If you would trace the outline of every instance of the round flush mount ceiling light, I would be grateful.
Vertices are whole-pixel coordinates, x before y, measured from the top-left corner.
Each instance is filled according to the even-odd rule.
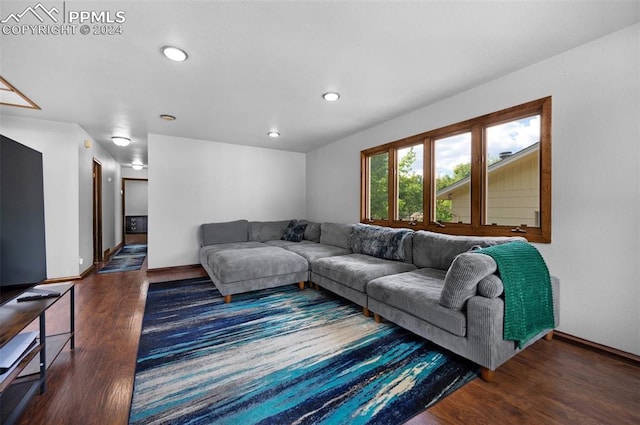
[[[322,96],[323,99],[329,102],[333,102],[338,100],[340,98],[340,94],[336,92],[326,92],[328,93],[324,93]]]
[[[179,48],[172,46],[164,46],[160,49],[164,56],[173,61],[180,62],[187,60],[188,54],[183,50]]]
[[[176,119],[176,117],[171,115],[165,114],[161,114],[160,117],[162,120],[169,121],[175,121]]]
[[[267,134],[269,137],[274,138],[280,137],[280,133],[276,131],[269,131]]]
[[[114,136],[112,139],[113,143],[117,145],[118,146],[124,147],[129,145],[131,141],[129,138]]]
[[[140,162],[133,162],[131,165],[131,166],[134,170],[139,171],[143,169],[144,167],[144,165]]]

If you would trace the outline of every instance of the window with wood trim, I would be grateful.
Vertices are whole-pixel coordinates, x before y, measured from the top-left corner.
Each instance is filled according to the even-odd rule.
[[[551,242],[551,96],[376,147],[361,152],[361,222],[394,227],[409,227],[445,233],[490,236],[520,235],[532,242]]]

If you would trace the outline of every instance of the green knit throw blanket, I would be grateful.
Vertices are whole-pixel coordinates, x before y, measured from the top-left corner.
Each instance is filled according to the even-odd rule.
[[[532,245],[523,241],[516,241],[472,251],[491,256],[495,261],[504,286],[505,309],[504,318],[504,339],[517,341],[519,348],[523,348],[529,340],[545,329],[555,329],[551,281],[548,269],[539,251]]]

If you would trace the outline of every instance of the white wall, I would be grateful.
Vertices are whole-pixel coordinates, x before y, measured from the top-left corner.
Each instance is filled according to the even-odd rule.
[[[279,220],[295,218],[305,218],[305,154],[150,134],[148,140],[149,183],[148,188],[149,209],[148,228],[148,263],[150,269],[184,265],[199,264],[198,255],[197,229],[201,223],[236,220],[242,218],[250,220]]]
[[[148,181],[144,180],[125,180],[125,212],[125,216],[132,215],[148,215]]]
[[[626,29],[470,90],[364,131],[307,154],[307,210],[312,221],[356,222],[359,218],[360,150],[368,148],[550,95],[552,96],[553,120],[552,141],[553,147],[552,244],[537,244],[553,273],[561,279],[561,331],[640,356],[640,192],[640,45],[640,24]]]
[[[78,126],[77,147],[79,182],[79,224],[80,228],[79,251],[79,258],[83,258],[83,264],[79,266],[81,273],[92,265],[93,255],[93,182],[92,178],[94,158],[102,164],[102,252],[112,250],[122,242],[122,219],[121,215],[122,199],[120,192],[121,173],[119,164],[111,157],[109,153],[91,138],[83,129]],[[90,142],[88,148],[84,143],[85,139]]]
[[[135,170],[129,167],[122,167],[121,170],[121,174],[122,178],[145,179],[149,178],[148,177],[148,172],[147,168],[145,168],[141,170]]]
[[[91,149],[84,149],[84,140],[91,140],[87,134],[79,125],[4,115],[0,115],[1,133],[42,153],[43,159],[47,264],[47,275],[48,279],[74,278],[92,265],[92,196],[91,161],[94,156],[103,161],[103,203],[104,213],[103,243],[106,250],[119,242],[114,230],[121,220],[119,216],[120,201],[111,185],[119,180],[119,167],[111,157],[93,141]],[[79,258],[84,258],[84,265],[79,264]]]
[[[79,236],[78,215],[78,188],[77,147],[76,143],[78,126],[70,124],[15,117],[0,115],[2,134],[42,153],[43,161],[43,168],[47,265],[47,278],[78,276],[78,240]]]

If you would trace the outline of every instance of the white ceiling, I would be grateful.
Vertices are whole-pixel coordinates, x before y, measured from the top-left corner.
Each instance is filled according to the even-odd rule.
[[[42,1],[42,5],[66,10],[125,11],[122,35],[68,35],[0,35],[0,75],[42,107],[40,111],[1,106],[0,113],[79,124],[119,162],[126,165],[137,159],[147,163],[147,133],[152,133],[303,152],[308,151],[534,63],[640,21],[640,1],[575,1],[413,2],[319,1],[279,2],[127,1]],[[190,58],[184,63],[171,62],[160,54],[160,47],[170,44],[187,49]],[[37,0],[26,2],[1,1],[0,20],[37,4]],[[320,94],[332,90],[339,91],[343,97],[336,103],[323,102]],[[109,139],[116,134],[132,138],[131,146],[118,148]],[[160,113],[178,116],[174,123],[160,120]],[[265,136],[271,128],[282,132],[279,140]]]

